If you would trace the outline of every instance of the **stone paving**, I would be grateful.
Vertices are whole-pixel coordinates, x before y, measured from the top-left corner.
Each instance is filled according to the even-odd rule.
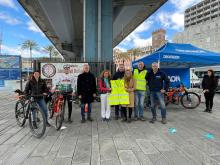
[[[134,121],[131,123],[126,123],[119,121],[112,120],[109,122],[102,122],[100,116],[100,103],[93,104],[93,114],[94,122],[87,122],[84,124],[80,124],[80,111],[78,105],[74,105],[72,118],[74,123],[70,124],[64,123],[65,129],[56,132],[55,127],[47,128],[45,135],[41,139],[37,139],[32,136],[29,130],[28,121],[24,128],[17,127],[14,115],[14,111],[15,99],[9,94],[1,92],[0,101],[0,164],[7,165],[7,164],[44,165],[118,165],[154,165],[215,165],[220,164],[220,113],[219,109],[220,101],[220,94],[216,94],[214,112],[210,114],[202,112],[205,104],[201,104],[200,107],[194,110],[184,110],[181,106],[171,105],[168,106],[168,124],[162,125],[159,121],[152,125],[148,122],[151,117],[151,112],[145,112],[146,122]],[[207,133],[214,133],[214,139],[208,139],[203,136]],[[168,131],[169,128],[176,128],[177,132],[173,134]],[[54,124],[53,120],[49,121]]]

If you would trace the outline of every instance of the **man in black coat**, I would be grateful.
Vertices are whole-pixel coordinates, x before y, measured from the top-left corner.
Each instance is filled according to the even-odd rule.
[[[90,71],[88,63],[83,66],[83,73],[78,76],[77,85],[77,91],[78,95],[81,100],[81,114],[82,118],[81,122],[83,123],[86,121],[85,118],[85,108],[88,104],[87,120],[92,121],[94,120],[91,117],[91,104],[94,100],[94,98],[96,95],[96,81],[94,76]]]

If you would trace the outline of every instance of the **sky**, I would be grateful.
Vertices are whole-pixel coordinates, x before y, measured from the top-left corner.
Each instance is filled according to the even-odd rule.
[[[33,57],[37,57],[48,56],[48,54],[43,51],[43,47],[52,44],[45,36],[17,1],[18,0],[0,0],[0,37],[2,35],[2,54],[20,55],[20,54],[24,57],[29,57],[28,51],[22,50],[20,45],[26,40],[33,40],[38,43],[39,49],[33,51]],[[166,3],[152,15],[146,20],[133,32],[122,41],[117,47],[123,51],[136,47],[140,47],[148,45],[151,45],[151,33],[158,29],[163,28],[167,31],[166,38],[167,40],[172,41],[172,38],[175,33],[180,32],[184,30],[184,10],[189,7],[201,1],[202,0],[168,0],[168,2]]]

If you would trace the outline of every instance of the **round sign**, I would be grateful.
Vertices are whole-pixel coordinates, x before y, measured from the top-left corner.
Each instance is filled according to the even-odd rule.
[[[52,64],[47,64],[43,65],[42,69],[42,73],[45,77],[49,78],[53,77],[56,73],[56,67]]]

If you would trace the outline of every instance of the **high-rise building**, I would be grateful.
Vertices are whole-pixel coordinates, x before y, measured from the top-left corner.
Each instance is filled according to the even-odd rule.
[[[194,25],[197,25],[201,23],[206,22],[210,20],[212,20],[218,17],[220,17],[220,0],[205,0],[185,10],[185,19],[184,24],[186,29],[187,28]]]
[[[220,53],[220,0],[205,0],[185,10],[185,27],[184,31],[179,33],[175,34],[172,41],[176,43],[188,43],[204,49]]]
[[[166,43],[165,37],[166,33],[167,32],[163,29],[158,29],[160,30],[157,30],[153,32],[152,33],[152,49],[154,50],[159,48]]]

